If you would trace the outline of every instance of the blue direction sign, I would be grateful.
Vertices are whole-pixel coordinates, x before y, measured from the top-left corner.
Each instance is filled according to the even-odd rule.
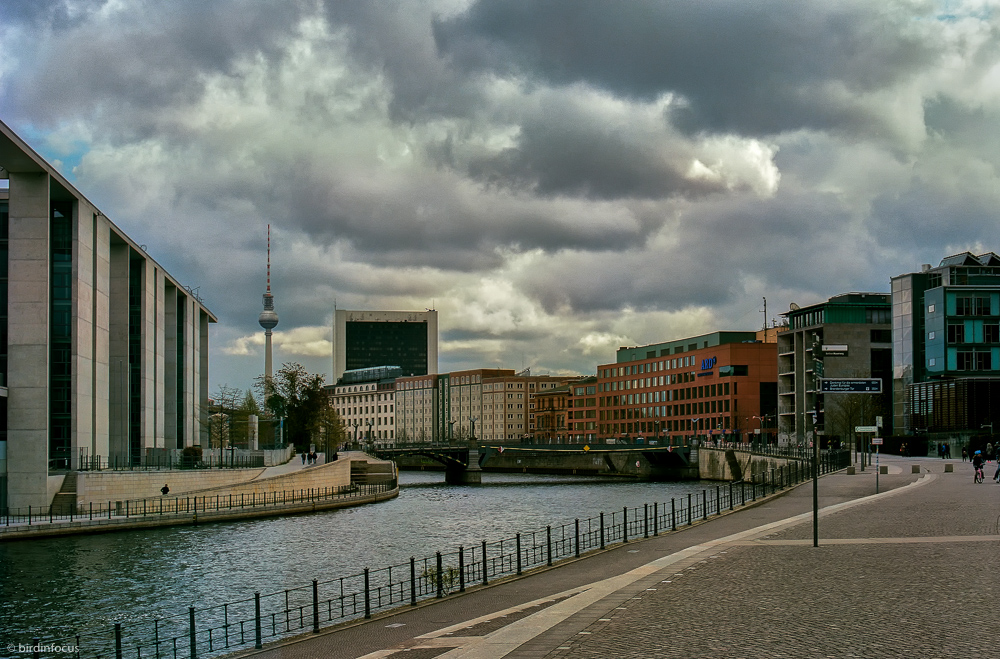
[[[882,382],[880,378],[859,379],[855,378],[823,378],[820,383],[821,384],[820,391],[826,393],[882,393]]]

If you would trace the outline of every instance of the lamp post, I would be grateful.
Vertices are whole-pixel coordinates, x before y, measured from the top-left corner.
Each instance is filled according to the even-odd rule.
[[[471,432],[470,441],[475,442],[476,440],[475,429],[475,425],[478,420],[478,417],[470,416],[469,415],[468,419],[470,423]]]
[[[354,428],[354,443],[356,447],[358,443],[358,429],[361,424],[360,420],[356,419],[351,421],[351,424]]]
[[[453,442],[453,427],[456,422],[456,420],[450,420],[447,422],[449,426],[448,442],[449,444]]]

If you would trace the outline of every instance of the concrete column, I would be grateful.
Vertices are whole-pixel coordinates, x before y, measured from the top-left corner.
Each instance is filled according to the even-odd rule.
[[[92,306],[93,329],[92,342],[93,349],[92,382],[93,428],[91,455],[107,457],[110,453],[109,435],[110,429],[110,292],[111,277],[110,224],[105,216],[99,215],[93,222],[93,250],[94,256],[93,271]]]
[[[166,387],[165,376],[165,369],[167,357],[166,348],[166,329],[165,325],[166,317],[166,290],[165,273],[159,268],[154,268],[154,314],[153,327],[154,337],[153,341],[154,347],[153,353],[154,365],[153,383],[154,389],[154,420],[153,447],[165,448],[165,417],[164,412]]]
[[[210,441],[207,424],[209,391],[209,350],[208,315],[196,304],[193,309],[197,313],[198,322],[197,361],[198,367],[197,388],[197,408],[196,421],[199,426],[202,446],[210,446]]]
[[[178,448],[177,437],[178,394],[177,389],[177,313],[178,290],[168,282],[165,286],[163,301],[164,315],[164,343],[163,351],[164,355],[163,382],[164,399],[163,414],[165,446],[169,448]]]
[[[73,469],[78,469],[81,450],[88,455],[92,454],[93,445],[95,405],[94,400],[94,324],[95,310],[94,299],[95,265],[94,235],[95,215],[94,209],[84,201],[80,201],[75,210],[73,248],[73,319],[72,392],[71,465]]]
[[[48,353],[50,289],[49,274],[50,179],[47,174],[9,172],[9,310],[8,420],[7,462],[9,505],[14,508],[48,505],[47,479],[48,473]]]

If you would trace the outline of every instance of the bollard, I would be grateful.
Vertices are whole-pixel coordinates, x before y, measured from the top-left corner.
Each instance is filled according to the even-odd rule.
[[[517,555],[516,562],[516,574],[521,576],[522,572],[521,542],[521,534],[518,532],[516,535],[516,551]]]
[[[465,591],[465,577],[464,554],[464,547],[460,545],[459,550],[459,592],[464,593]]]
[[[189,608],[189,619],[190,655],[191,659],[196,659],[197,655],[196,637],[195,618],[195,610],[193,606]]]
[[[920,465],[918,464],[915,464],[911,465],[911,473],[915,474],[919,474],[920,472]]]
[[[365,612],[364,619],[371,619],[370,600],[370,579],[369,568],[365,567],[364,572],[365,605]],[[440,560],[440,553],[439,558]]]
[[[951,463],[946,463],[944,466],[944,472],[947,473],[953,473],[953,466],[955,466]]]
[[[416,582],[415,559],[416,558],[411,556],[410,561],[410,585],[411,595],[410,600],[411,606],[416,606],[417,601],[416,592]]]
[[[319,633],[320,629],[319,622],[319,610],[318,587],[318,583],[316,579],[312,579],[312,586],[313,610],[313,633]]]
[[[487,544],[484,539],[482,542],[483,568],[483,576],[482,581],[483,585],[488,585],[488,578],[487,569],[488,565],[487,558]]]
[[[547,526],[546,529],[547,551],[547,565],[550,566],[553,564],[552,551],[551,526]]]

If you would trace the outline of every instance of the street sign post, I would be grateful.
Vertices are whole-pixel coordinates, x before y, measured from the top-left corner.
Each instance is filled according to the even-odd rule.
[[[882,393],[882,382],[880,378],[824,378],[820,380],[820,391],[823,393]]]
[[[879,448],[883,443],[883,438],[879,437],[872,438],[872,443],[876,448],[876,494],[880,493],[879,492]]]

